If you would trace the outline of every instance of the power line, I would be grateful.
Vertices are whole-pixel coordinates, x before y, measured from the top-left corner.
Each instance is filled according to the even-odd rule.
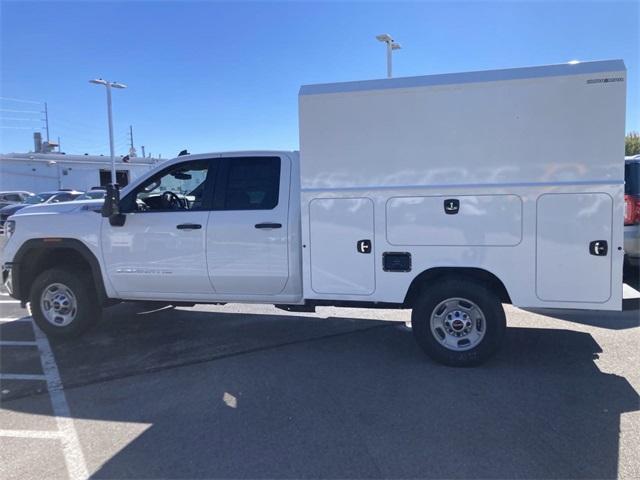
[[[40,114],[43,112],[37,111],[22,110],[6,109],[0,109],[0,111],[6,112],[17,113],[27,113]]]
[[[14,120],[23,121],[40,122],[40,120],[39,119],[29,118],[10,117],[6,117],[2,116],[1,118],[0,116],[0,120]]]
[[[21,99],[8,97],[1,97],[0,95],[0,100],[18,102],[24,103],[35,104],[41,105],[44,102],[41,102],[30,100]]]

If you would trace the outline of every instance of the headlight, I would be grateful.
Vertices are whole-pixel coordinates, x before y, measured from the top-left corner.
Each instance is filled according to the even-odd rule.
[[[7,220],[5,223],[5,229],[6,235],[7,237],[11,237],[15,231],[15,228],[16,224],[14,220]]]

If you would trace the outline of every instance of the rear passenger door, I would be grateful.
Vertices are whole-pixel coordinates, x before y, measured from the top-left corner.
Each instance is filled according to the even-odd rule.
[[[291,167],[289,158],[276,156],[241,156],[221,159],[221,169],[216,188],[213,210],[210,214],[207,230],[207,263],[212,284],[217,293],[242,296],[278,294],[284,290],[289,275],[288,252],[288,219],[290,175]]]

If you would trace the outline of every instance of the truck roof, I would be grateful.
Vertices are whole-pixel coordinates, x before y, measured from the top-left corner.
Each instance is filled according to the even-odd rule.
[[[303,85],[299,92],[299,96],[352,92],[372,90],[396,89],[426,86],[472,83],[496,81],[585,74],[604,72],[623,71],[627,70],[622,59],[609,60],[527,67],[442,74],[395,78],[308,85]]]

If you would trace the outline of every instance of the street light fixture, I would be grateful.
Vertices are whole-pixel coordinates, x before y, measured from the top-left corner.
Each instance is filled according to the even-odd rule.
[[[378,41],[386,43],[387,47],[387,77],[390,78],[392,77],[392,51],[401,49],[401,45],[395,42],[392,37],[388,34],[381,34],[376,36],[376,38]]]
[[[114,151],[113,129],[112,112],[111,88],[123,89],[127,87],[125,84],[107,81],[100,78],[88,81],[93,84],[102,85],[106,87],[107,101],[108,117],[109,139],[111,163],[111,183],[115,185],[117,183],[116,178],[115,156]]]

